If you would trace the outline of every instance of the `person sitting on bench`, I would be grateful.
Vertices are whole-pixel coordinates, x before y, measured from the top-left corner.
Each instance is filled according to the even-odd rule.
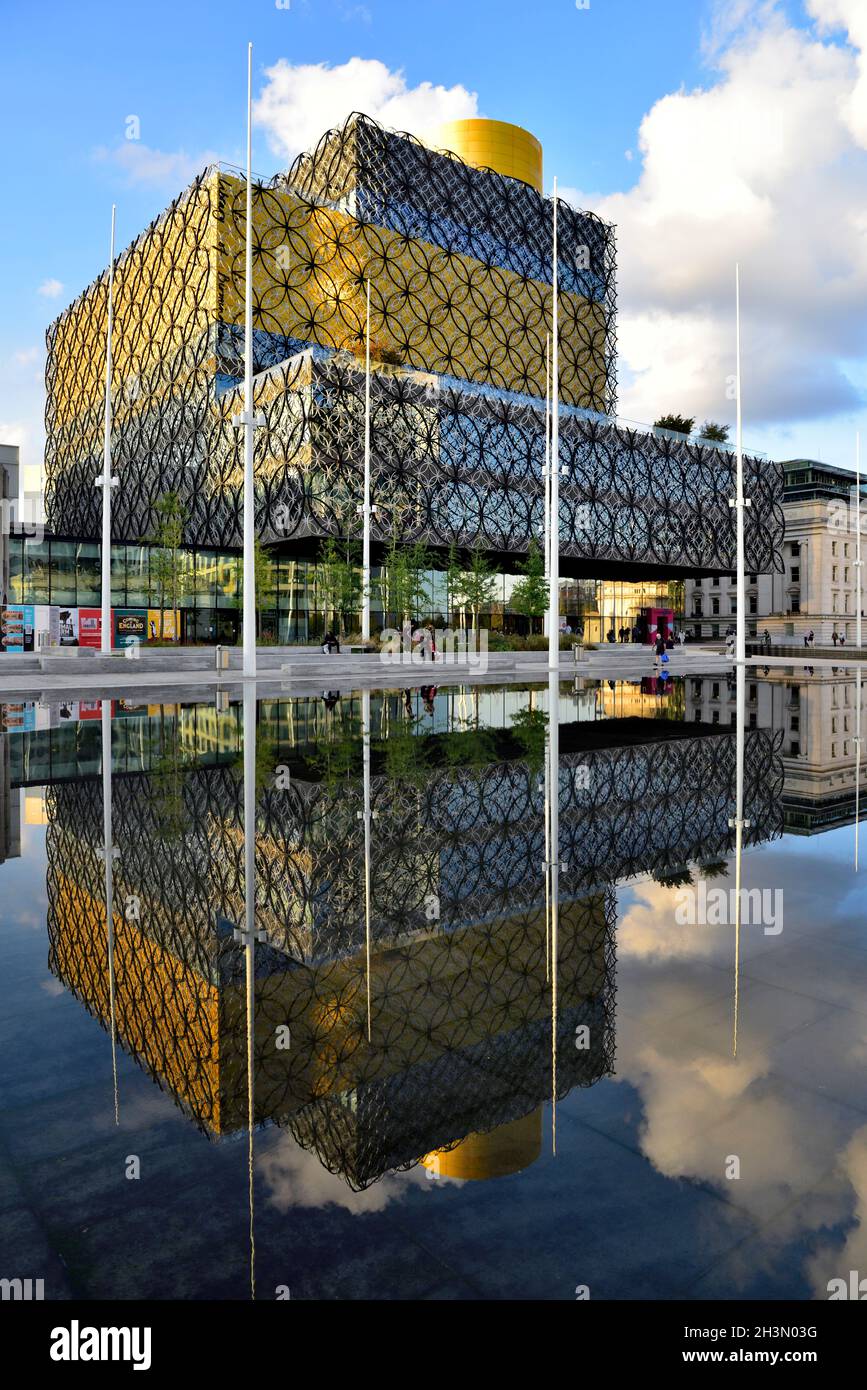
[[[323,637],[322,649],[325,654],[330,654],[331,652],[340,653],[340,646],[338,638],[333,631],[326,631]]]

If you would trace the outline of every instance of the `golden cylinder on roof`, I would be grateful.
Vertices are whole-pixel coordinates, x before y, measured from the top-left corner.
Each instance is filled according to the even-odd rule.
[[[479,118],[468,118],[444,123],[431,135],[430,144],[436,148],[453,151],[467,163],[478,168],[490,168],[502,175],[520,180],[543,193],[543,159],[542,146],[536,137],[522,127],[502,121]]]

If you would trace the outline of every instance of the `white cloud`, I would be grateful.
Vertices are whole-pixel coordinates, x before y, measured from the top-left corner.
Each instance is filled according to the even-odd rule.
[[[199,173],[208,165],[217,161],[220,157],[211,150],[190,155],[183,151],[167,152],[152,148],[139,141],[125,140],[112,148],[100,147],[94,151],[94,158],[99,162],[112,165],[123,174],[128,185],[164,188],[175,194],[179,192]]]
[[[271,149],[288,163],[303,151],[314,147],[325,130],[342,123],[352,111],[360,111],[390,127],[421,135],[445,121],[478,115],[478,95],[459,85],[448,88],[425,81],[410,88],[402,71],[392,71],[380,60],[352,57],[345,63],[331,67],[326,63],[293,65],[283,58],[266,70],[267,81],[254,108],[255,121],[266,130]]]
[[[825,417],[855,409],[862,398],[845,365],[867,358],[867,218],[862,193],[867,177],[867,106],[862,45],[867,46],[867,9],[862,0],[809,0],[818,27],[791,28],[773,0],[725,6],[706,51],[714,56],[715,78],[707,87],[664,95],[645,116],[638,134],[642,173],[630,191],[598,198],[570,189],[565,196],[618,224],[621,414],[647,421],[668,410],[730,422],[734,413],[725,388],[734,368],[734,262],[741,262],[746,421],[772,422]]]
[[[30,365],[36,362],[39,356],[39,350],[35,345],[27,348],[18,350],[13,353],[14,361],[19,365],[25,366]]]
[[[40,295],[47,298],[57,298],[62,292],[64,287],[62,282],[55,278],[48,278],[39,285],[37,292]]]

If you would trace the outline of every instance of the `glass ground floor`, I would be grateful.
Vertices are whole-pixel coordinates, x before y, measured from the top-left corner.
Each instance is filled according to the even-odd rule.
[[[81,611],[100,607],[101,560],[99,543],[59,537],[30,538],[15,535],[8,539],[8,566],[3,606],[26,605]],[[560,610],[562,623],[591,641],[632,641],[647,638],[646,615],[655,610],[670,614],[673,625],[679,627],[683,611],[683,584],[654,581],[635,583],[563,578],[560,584]],[[330,625],[351,633],[360,627],[360,611],[351,607],[338,614],[333,608],[321,562],[273,553],[269,558],[267,590],[259,601],[260,638],[265,642],[302,643],[317,639]],[[204,548],[185,549],[179,558],[176,603],[182,640],[189,643],[233,643],[241,639],[242,565],[240,553]],[[111,549],[111,607],[121,612],[146,615],[145,630],[153,628],[153,614],[172,609],[172,598],[156,548],[143,544],[114,544]],[[473,620],[444,571],[433,568],[420,575],[417,619],[445,627],[468,626]],[[478,622],[494,631],[525,634],[542,631],[542,617],[529,618],[516,612],[510,600],[521,575],[501,572],[492,577],[487,598],[479,607]],[[371,618],[374,631],[399,620],[373,601]],[[373,567],[372,592],[388,589],[387,571]]]

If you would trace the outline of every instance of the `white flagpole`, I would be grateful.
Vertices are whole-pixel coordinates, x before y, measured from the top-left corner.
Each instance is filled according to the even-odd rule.
[[[737,550],[736,595],[737,614],[736,623],[736,661],[742,664],[745,660],[745,637],[746,621],[744,515],[745,500],[744,499],[741,376],[740,301],[739,278],[739,265],[736,265],[736,398],[737,416],[736,435],[737,461],[735,509],[736,513],[736,546]]]
[[[544,573],[546,585],[550,583],[551,514],[550,509],[550,333],[546,337],[546,349],[545,439],[544,484]],[[543,632],[547,636],[549,629],[549,612],[545,611]]]
[[[245,360],[243,425],[244,431],[243,540],[243,676],[256,677],[256,627],[254,477],[253,470],[253,306],[252,149],[252,56],[253,44],[248,43],[246,228],[245,285]]]
[[[364,460],[363,536],[362,615],[362,639],[367,642],[370,638],[370,588],[371,584],[370,555],[371,505],[370,501],[371,479],[370,430],[371,426],[370,411],[370,339],[371,283],[367,277],[366,286],[366,341],[365,364],[365,415]]]
[[[101,606],[101,655],[110,654],[112,649],[111,614],[111,489],[113,481],[111,474],[111,437],[112,417],[111,394],[113,313],[113,277],[114,271],[116,206],[112,205],[108,291],[106,357],[104,432],[103,471],[101,479],[97,479],[97,485],[102,487]]]
[[[859,663],[856,667],[856,683],[855,687],[856,701],[856,728],[855,741],[856,753],[855,776],[855,835],[854,868],[857,873],[859,866],[859,836],[860,802],[861,731],[861,668]]]
[[[553,184],[553,240],[552,317],[551,416],[550,477],[550,552],[549,595],[549,670],[559,670],[559,341],[558,318],[558,259],[557,180],[555,176]]]
[[[856,577],[856,647],[860,650],[862,643],[862,569],[861,546],[860,507],[860,432],[856,432],[856,489],[855,510],[856,532],[856,557],[855,561]]]

